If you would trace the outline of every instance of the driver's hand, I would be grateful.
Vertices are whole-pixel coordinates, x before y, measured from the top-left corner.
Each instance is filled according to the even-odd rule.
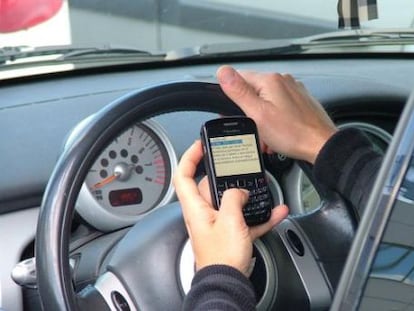
[[[201,142],[197,141],[183,154],[173,181],[182,207],[185,222],[190,238],[194,252],[197,270],[206,266],[220,264],[231,266],[248,275],[253,248],[252,243],[255,239],[267,232],[288,215],[288,208],[284,205],[275,207],[268,222],[252,227],[246,225],[242,212],[242,208],[249,198],[246,190],[232,189],[225,191],[220,209],[216,211],[211,203],[208,191],[200,190],[194,179],[196,168],[203,156]],[[200,188],[205,188],[203,183]]]
[[[239,72],[228,66],[221,66],[217,72],[217,78],[224,93],[237,104],[244,112],[248,116],[256,122],[261,139],[270,150],[281,153],[296,159],[308,161],[313,164],[320,150],[325,143],[337,130],[334,124],[318,101],[309,94],[301,82],[295,81],[292,76],[272,73]]]

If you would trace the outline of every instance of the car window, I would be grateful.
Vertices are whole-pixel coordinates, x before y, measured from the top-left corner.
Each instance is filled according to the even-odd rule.
[[[402,185],[394,204],[392,212],[379,246],[376,253],[375,258],[365,285],[359,310],[414,310],[414,157],[412,157]]]
[[[52,45],[99,46],[105,44],[129,46],[146,50],[168,50],[210,43],[228,43],[248,40],[267,39],[295,38],[335,31],[339,28],[338,4],[343,3],[344,7],[355,1],[345,0],[316,0],[312,1],[294,0],[290,1],[274,0],[178,0],[164,1],[98,0],[94,1],[74,0],[38,0],[36,5],[26,1],[6,2],[0,6],[0,46],[48,46]],[[364,29],[412,28],[414,17],[414,2],[410,0],[390,0],[376,1],[372,0],[368,3],[375,3],[375,13],[371,19],[360,16],[359,26]]]
[[[236,57],[240,55],[282,55],[338,53],[411,53],[414,48],[414,31],[412,26],[414,19],[414,0],[373,0],[367,1],[345,0],[315,0],[311,1],[297,0],[288,1],[276,0],[173,0],[167,1],[133,0],[96,0],[92,1],[76,0],[37,0],[33,1],[2,1],[0,7],[0,80],[32,75],[122,64],[164,62],[194,58],[213,58],[219,56]],[[318,205],[318,197],[310,191],[309,202],[312,206],[303,208],[309,210]]]

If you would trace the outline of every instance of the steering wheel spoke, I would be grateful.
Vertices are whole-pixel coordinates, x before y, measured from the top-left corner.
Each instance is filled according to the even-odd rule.
[[[205,111],[228,115],[242,114],[239,108],[224,95],[217,84],[198,82],[178,82],[153,87],[131,93],[108,105],[92,117],[62,154],[49,181],[42,204],[36,238],[36,264],[40,297],[44,310],[82,310],[89,300],[74,292],[68,259],[72,220],[77,197],[87,173],[97,155],[128,125],[165,113],[175,111]],[[175,202],[155,210],[139,220],[116,244],[104,264],[102,273],[91,290],[92,298],[98,297],[103,309],[119,310],[115,304],[128,305],[131,310],[171,310],[180,309],[185,294],[179,279],[179,259],[188,238],[179,204]],[[319,241],[326,243],[334,230],[338,242],[330,241],[337,251],[342,242],[348,247],[353,234],[354,223],[351,215],[341,201],[334,201],[320,210],[320,214],[288,219],[277,229],[261,239],[264,248],[258,250],[265,263],[262,268],[258,262],[258,282],[265,282],[271,291],[263,306],[258,305],[259,310],[306,305],[315,308],[323,305],[329,292],[323,265],[325,253],[316,246]],[[303,241],[304,255],[298,257],[291,251],[287,233],[290,229]],[[321,226],[318,230],[312,230],[312,226]],[[261,273],[266,273],[268,279],[263,279]]]
[[[124,310],[133,311],[140,310],[136,306],[124,285],[122,283],[116,275],[111,272],[106,272],[100,276],[93,287],[99,294],[104,301],[108,310],[118,311],[119,310]],[[89,302],[84,310],[91,310]],[[95,310],[101,310],[100,308]]]

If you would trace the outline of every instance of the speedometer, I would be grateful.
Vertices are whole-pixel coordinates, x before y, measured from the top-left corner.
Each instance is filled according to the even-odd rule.
[[[97,158],[87,174],[77,202],[77,210],[82,217],[92,225],[101,230],[111,230],[132,224],[149,211],[170,201],[173,195],[173,190],[171,181],[177,162],[173,148],[161,126],[157,123],[149,120],[142,123],[134,124],[114,139]]]

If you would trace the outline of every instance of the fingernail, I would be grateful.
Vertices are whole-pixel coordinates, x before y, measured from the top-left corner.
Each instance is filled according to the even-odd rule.
[[[218,77],[217,77],[220,84],[231,84],[235,79],[236,74],[234,69],[231,67],[223,67],[219,72]]]

